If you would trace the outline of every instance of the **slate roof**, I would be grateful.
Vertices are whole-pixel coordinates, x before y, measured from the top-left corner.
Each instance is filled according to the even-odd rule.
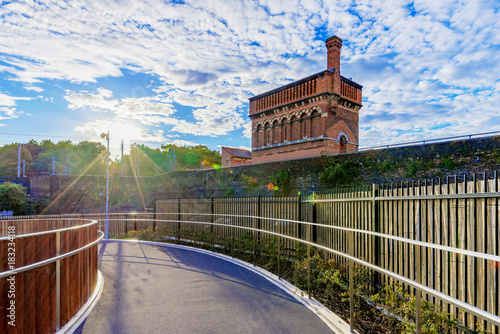
[[[250,159],[252,158],[252,154],[250,151],[241,149],[227,147],[223,147],[221,148],[225,149],[231,153],[232,153],[233,157],[236,157]]]

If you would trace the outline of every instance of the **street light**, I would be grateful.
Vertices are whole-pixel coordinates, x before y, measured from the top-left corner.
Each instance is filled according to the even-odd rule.
[[[106,163],[107,167],[106,188],[106,206],[105,227],[105,238],[108,239],[109,237],[109,221],[108,217],[109,207],[109,153],[109,129],[107,133],[108,134],[104,133],[101,134],[101,138],[106,138],[107,140],[107,158]]]

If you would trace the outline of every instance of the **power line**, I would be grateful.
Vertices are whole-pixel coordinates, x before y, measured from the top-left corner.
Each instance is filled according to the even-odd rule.
[[[10,133],[6,133],[0,132],[0,135],[4,135],[21,136],[41,137],[48,137],[67,138],[72,138],[85,139],[89,139],[88,137],[74,136],[70,136],[52,135],[32,134],[26,134]]]

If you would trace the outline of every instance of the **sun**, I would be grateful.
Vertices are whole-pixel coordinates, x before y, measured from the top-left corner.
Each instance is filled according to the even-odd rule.
[[[112,122],[109,127],[110,139],[110,147],[111,155],[114,156],[121,155],[121,146],[123,140],[123,146],[124,154],[128,154],[130,150],[130,145],[136,142],[140,142],[144,140],[145,129],[131,122],[123,121],[119,121],[117,122]]]

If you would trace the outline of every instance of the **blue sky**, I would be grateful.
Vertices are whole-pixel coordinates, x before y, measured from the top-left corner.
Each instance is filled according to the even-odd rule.
[[[156,147],[167,142],[183,145],[204,144],[213,149],[222,145],[246,148],[251,146],[247,98],[326,69],[326,51],[323,40],[336,34],[343,39],[341,74],[363,85],[363,107],[360,113],[360,143],[361,147],[500,130],[500,3],[496,0],[429,0],[411,1],[369,0],[347,1],[338,0],[186,1],[135,0],[123,1],[0,1],[0,144],[46,139],[99,140],[100,133],[110,130],[112,152],[116,157],[122,138],[126,147],[135,142]]]

